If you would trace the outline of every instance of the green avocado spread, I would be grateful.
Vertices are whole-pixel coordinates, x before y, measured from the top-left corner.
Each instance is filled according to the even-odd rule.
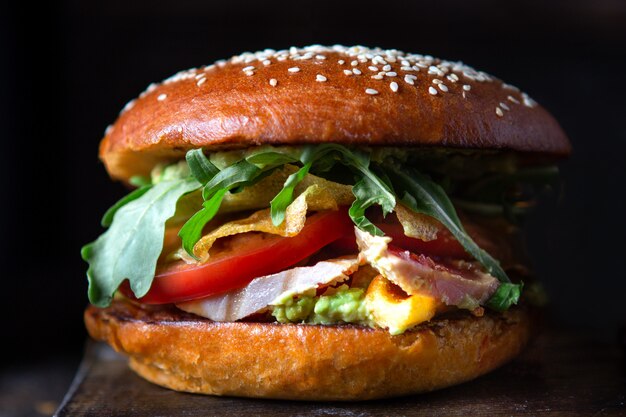
[[[319,324],[352,323],[373,326],[369,313],[364,300],[365,291],[361,288],[349,288],[346,284],[339,287],[327,290],[324,294],[317,296],[314,291],[289,297],[278,301],[278,303],[272,306],[272,314],[279,323],[300,323]]]

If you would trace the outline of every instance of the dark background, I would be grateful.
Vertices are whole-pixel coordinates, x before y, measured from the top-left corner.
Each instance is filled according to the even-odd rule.
[[[79,358],[86,337],[81,313],[86,304],[86,266],[79,257],[80,246],[101,234],[99,219],[106,209],[126,192],[120,184],[110,181],[97,157],[98,144],[107,125],[115,120],[120,109],[152,82],[161,80],[182,69],[199,66],[248,50],[308,45],[313,43],[379,46],[461,60],[521,88],[555,115],[571,139],[575,150],[570,160],[562,164],[564,198],[549,203],[529,220],[529,245],[537,269],[552,299],[552,317],[557,324],[597,332],[611,339],[626,322],[626,124],[626,1],[429,1],[417,2],[269,1],[247,2],[234,0],[216,3],[201,1],[72,1],[34,5],[29,2],[3,4],[0,13],[0,222],[1,308],[6,365],[19,366],[55,357]]]

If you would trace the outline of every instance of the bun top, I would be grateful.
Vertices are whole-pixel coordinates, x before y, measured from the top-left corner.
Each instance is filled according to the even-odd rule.
[[[562,129],[550,114],[519,89],[459,62],[451,62],[428,56],[376,48],[315,45],[279,51],[268,50],[236,56],[205,67],[183,71],[158,84],[154,84],[125,106],[116,122],[108,128],[100,146],[100,156],[113,178],[128,180],[132,175],[146,175],[156,163],[182,158],[189,149],[202,147],[208,152],[266,144],[293,145],[333,142],[349,145],[374,146],[440,147],[470,149],[508,150],[555,158],[569,155],[570,144]]]

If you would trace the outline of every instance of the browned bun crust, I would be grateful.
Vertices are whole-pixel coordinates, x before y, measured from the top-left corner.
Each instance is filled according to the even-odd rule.
[[[391,336],[387,331],[358,326],[291,325],[249,322],[217,323],[165,306],[141,306],[117,300],[109,308],[101,309],[90,305],[85,312],[85,321],[91,337],[107,342],[116,350],[129,356],[132,369],[149,381],[175,390],[206,394],[302,400],[362,400],[397,396],[429,391],[467,381],[490,371],[516,356],[529,340],[530,320],[526,309],[514,308],[502,314],[487,314],[480,318],[465,314],[439,319],[398,336]]]
[[[457,62],[449,62],[426,56],[374,49],[317,46],[280,52],[247,53],[210,66],[182,72],[158,85],[153,84],[123,110],[115,124],[108,129],[100,147],[100,155],[112,177],[127,180],[131,175],[146,174],[157,162],[181,158],[188,149],[203,147],[208,151],[247,147],[264,144],[285,145],[331,142],[365,146],[433,146],[476,149],[503,149],[554,157],[564,156],[570,152],[570,145],[562,129],[549,113],[516,88],[488,75]],[[276,80],[276,86],[269,85],[272,79]]]

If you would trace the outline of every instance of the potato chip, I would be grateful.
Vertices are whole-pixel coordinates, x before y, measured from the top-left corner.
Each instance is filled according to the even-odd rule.
[[[194,247],[194,254],[203,261],[208,260],[210,250],[216,240],[223,237],[249,232],[262,232],[289,237],[297,235],[302,229],[306,221],[306,216],[308,211],[336,210],[343,205],[349,205],[354,199],[349,186],[328,181],[309,174],[294,191],[295,199],[286,209],[285,221],[276,227],[272,222],[269,208],[258,211],[246,218],[228,222],[218,227],[202,237]],[[265,197],[262,191],[254,191],[249,195],[254,195],[260,198]],[[252,188],[261,186],[261,181]],[[247,202],[252,202],[249,198],[245,197]]]
[[[406,207],[402,204],[398,203],[394,209],[400,223],[402,224],[405,235],[410,237],[419,239],[425,241],[431,241],[436,239],[438,231],[443,229],[445,227],[434,218],[424,214],[417,213]]]

